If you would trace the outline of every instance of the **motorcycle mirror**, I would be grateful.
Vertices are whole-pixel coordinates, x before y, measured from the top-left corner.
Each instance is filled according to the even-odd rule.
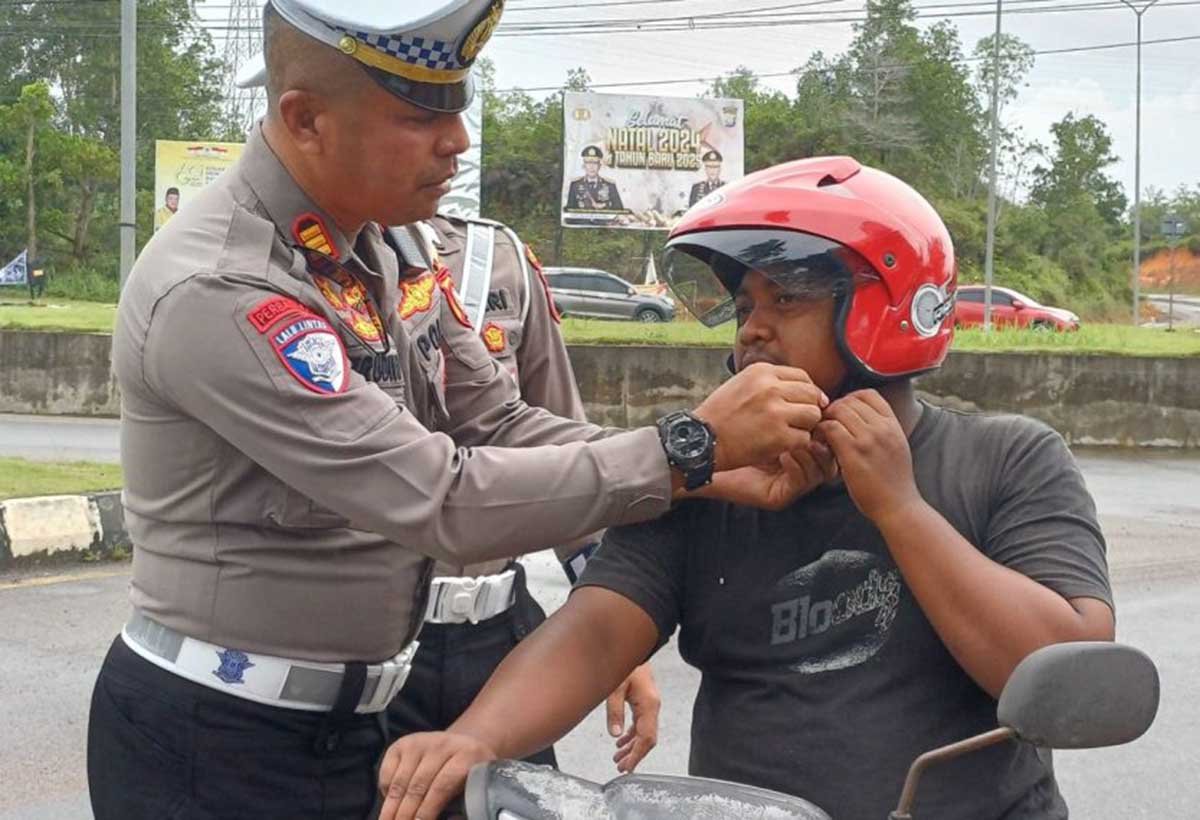
[[[1160,684],[1156,667],[1147,655],[1135,648],[1108,642],[1077,642],[1049,646],[1032,653],[1019,664],[1010,677],[1000,697],[997,713],[999,725],[1013,729],[1021,739],[1040,746],[1062,749],[1093,748],[1127,743],[1141,736],[1152,725],[1159,704]]]
[[[997,711],[998,729],[924,753],[913,762],[905,781],[897,808],[889,816],[889,820],[912,820],[911,812],[920,778],[929,767],[1014,738],[1047,748],[1074,749],[1117,745],[1131,741],[1142,735],[1153,722],[1158,708],[1160,689],[1158,673],[1151,659],[1138,649],[1110,642],[1074,642],[1046,646],[1028,655],[1012,672],[1001,694]]]

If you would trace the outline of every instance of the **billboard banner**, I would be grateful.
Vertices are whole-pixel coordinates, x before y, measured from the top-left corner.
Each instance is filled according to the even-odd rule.
[[[243,143],[192,141],[177,141],[157,140],[156,148],[154,230],[158,229],[169,220],[180,207],[186,207],[187,202],[223,171],[234,164],[241,154]]]
[[[744,175],[743,101],[735,99],[666,97],[565,92],[564,101],[563,180],[561,194],[561,224],[572,227],[606,227],[646,230],[668,230],[690,206],[717,188]]]
[[[23,250],[19,255],[0,269],[0,285],[26,285],[28,281],[27,251]]]

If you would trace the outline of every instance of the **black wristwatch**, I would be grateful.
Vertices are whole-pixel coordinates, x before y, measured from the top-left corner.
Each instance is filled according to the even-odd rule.
[[[686,411],[675,411],[659,419],[657,425],[660,437],[669,465],[683,473],[685,490],[692,491],[712,482],[716,437],[712,429],[703,421]]]

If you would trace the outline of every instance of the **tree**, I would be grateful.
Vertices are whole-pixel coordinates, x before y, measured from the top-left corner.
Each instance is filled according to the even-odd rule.
[[[998,112],[1003,115],[1005,107],[1019,97],[1020,89],[1028,85],[1025,81],[1035,62],[1034,50],[1017,36],[1009,34],[1001,34],[999,60],[995,58],[995,35],[990,35],[979,40],[972,55],[977,60],[976,87],[981,98],[990,101],[993,78],[998,64]]]
[[[986,154],[986,141],[982,127],[980,106],[965,65],[957,31],[949,22],[941,21],[921,34],[908,76],[906,93],[912,101],[910,112],[914,118],[921,149],[897,170],[925,181],[927,193],[944,193],[956,197],[974,196]]]
[[[38,216],[39,190],[49,185],[57,184],[58,178],[52,167],[38,159],[45,133],[48,129],[55,110],[48,86],[44,83],[32,83],[23,87],[17,101],[9,106],[0,107],[0,128],[3,132],[4,151],[0,158],[0,178],[6,182],[6,200],[24,203],[24,244],[31,258],[38,256]],[[13,231],[13,235],[20,235],[19,231]]]
[[[46,231],[37,239],[58,241],[76,263],[101,267],[115,282],[116,237],[117,201],[120,93],[120,4],[113,2],[67,3],[60,0],[37,0],[27,3],[0,4],[0,24],[5,32],[16,35],[0,57],[0,95],[14,101],[22,87],[36,81],[48,88],[53,110],[48,121],[37,129],[32,164],[36,170],[40,156],[49,170],[18,197]],[[149,234],[152,206],[148,193],[154,185],[154,142],[158,139],[208,139],[234,136],[220,114],[221,66],[214,54],[211,39],[195,17],[190,0],[138,0],[138,93],[137,184],[139,191],[139,221]],[[10,136],[3,136],[5,158],[16,149]],[[5,205],[0,203],[0,222],[5,221]],[[95,243],[90,235],[103,228]]]
[[[859,154],[885,168],[896,154],[915,150],[920,144],[919,128],[912,111],[913,100],[907,80],[911,67],[909,63],[919,50],[918,32],[912,23],[916,15],[908,0],[867,0],[867,20],[854,26],[856,34],[848,53],[852,100],[846,116],[855,142],[860,148]]]
[[[796,70],[797,79],[794,109],[797,114],[794,138],[797,147],[796,154],[801,157],[829,154],[847,150],[848,138],[848,112],[852,103],[850,69],[847,59],[829,60],[821,51],[814,53],[804,65]]]
[[[1112,141],[1104,124],[1093,115],[1078,117],[1072,112],[1051,127],[1055,145],[1048,164],[1035,167],[1031,199],[1053,211],[1075,208],[1082,202],[1089,202],[1108,225],[1117,226],[1125,210],[1126,200],[1121,185],[1105,173],[1105,169],[1114,164],[1118,158],[1111,152]]]
[[[745,171],[749,172],[807,155],[802,149],[800,141],[804,118],[784,93],[763,88],[757,76],[747,67],[739,66],[732,72],[714,81],[707,95],[719,98],[742,99],[744,107]]]

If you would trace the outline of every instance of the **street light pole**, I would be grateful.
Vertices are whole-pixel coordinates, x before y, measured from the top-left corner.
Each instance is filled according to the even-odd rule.
[[[136,191],[135,182],[136,160],[136,0],[122,0],[121,4],[120,157],[120,255],[119,282],[122,290],[133,265],[136,247]]]
[[[1133,297],[1133,323],[1135,327],[1139,325],[1139,304],[1141,245],[1140,214],[1140,146],[1141,124],[1141,87],[1142,65],[1141,59],[1142,41],[1142,18],[1145,12],[1160,0],[1153,0],[1140,6],[1128,0],[1120,0],[1136,14],[1137,28],[1136,109],[1135,120],[1135,190],[1134,213],[1134,258],[1132,291]]]
[[[985,258],[984,330],[990,333],[991,327],[993,270],[996,221],[996,194],[999,91],[1001,24],[1002,0],[996,0],[996,20],[993,55],[990,124],[990,168],[988,194],[987,228]]]

